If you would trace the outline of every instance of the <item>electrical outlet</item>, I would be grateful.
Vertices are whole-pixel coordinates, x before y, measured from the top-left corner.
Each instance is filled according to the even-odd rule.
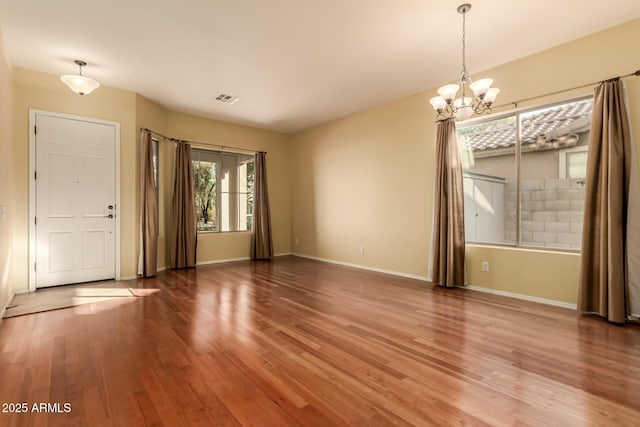
[[[297,236],[295,239],[295,245],[299,245],[299,239]]]
[[[0,218],[5,218],[6,214],[6,209],[4,205],[0,205]]]
[[[364,246],[360,246],[359,249],[359,253],[362,255],[364,255],[365,251],[364,253]]]
[[[483,261],[481,265],[482,265],[482,271],[485,272],[489,272],[489,262],[485,261]]]

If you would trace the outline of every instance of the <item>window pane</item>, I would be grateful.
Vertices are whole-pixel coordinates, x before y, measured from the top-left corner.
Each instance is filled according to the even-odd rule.
[[[254,183],[254,162],[252,157],[247,163],[246,174],[247,178],[246,211],[246,230],[252,230],[253,205]]]
[[[158,194],[158,170],[159,172],[158,146],[159,142],[155,139],[151,140],[152,151],[153,169],[155,189],[156,191],[156,198]]]
[[[249,192],[253,184],[253,175],[252,171],[253,167],[253,161],[249,162],[250,161],[243,161],[239,164],[238,169],[239,182],[238,191],[238,230],[250,230],[251,228],[249,205],[252,201],[252,193]]]
[[[218,231],[217,222],[217,177],[218,163],[216,158],[206,153],[202,156],[200,151],[192,150],[192,161],[194,180],[194,188],[198,231]]]
[[[235,231],[237,218],[237,194],[236,190],[237,186],[237,156],[228,154],[222,154],[221,157],[220,183],[221,187],[221,216],[220,221],[221,231]]]
[[[515,243],[515,202],[516,180],[515,166],[516,120],[515,115],[476,124],[458,127],[458,140],[463,168],[465,202],[465,236],[467,242],[501,243]]]
[[[159,141],[153,137],[151,140],[152,152],[153,170],[155,191],[156,197],[156,222],[159,226],[157,227],[156,234],[158,236],[160,236],[159,209],[160,211],[159,186]]]
[[[566,164],[567,178],[586,178],[587,158],[587,151],[581,151],[579,152],[566,153]]]
[[[588,144],[593,101],[589,99],[523,113],[520,117],[521,127],[521,244],[527,246],[572,249],[580,249],[583,215],[584,193],[584,178],[586,170],[587,152],[580,149]]]
[[[198,231],[245,231],[251,229],[254,172],[253,165],[254,155],[227,153],[198,149],[192,149],[192,162],[193,166],[195,198],[198,222],[197,227]]]

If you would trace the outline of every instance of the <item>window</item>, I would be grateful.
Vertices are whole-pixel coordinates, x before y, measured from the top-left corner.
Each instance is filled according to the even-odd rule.
[[[492,243],[532,247],[574,250],[580,249],[583,214],[587,152],[593,100],[589,98],[513,113],[505,116],[459,125],[458,140],[463,165],[465,202],[465,236],[467,242]]]
[[[213,232],[244,231],[251,230],[252,224],[252,215],[254,172],[254,156],[241,154],[221,152],[198,149],[192,149],[192,163],[194,179],[194,187],[197,221],[197,231],[202,232]]]
[[[156,195],[156,200],[158,200],[159,176],[159,152],[158,150],[159,146],[159,142],[156,138],[152,138],[151,143],[152,147],[153,167],[154,180]]]
[[[576,178],[586,178],[587,158],[587,154],[588,148],[586,144],[572,149],[561,150],[559,153],[559,164],[560,178],[567,178],[571,179]]]
[[[159,141],[153,137],[151,140],[152,153],[153,169],[154,183],[156,198],[156,223],[158,226],[156,232],[156,236],[160,236],[161,232],[159,211],[160,211],[159,186]]]
[[[516,133],[515,116],[509,116],[468,126],[461,126],[458,131],[458,139],[463,167],[465,222],[466,241],[473,242],[508,244],[515,243],[515,199],[511,195],[515,190],[516,183],[515,154]]]

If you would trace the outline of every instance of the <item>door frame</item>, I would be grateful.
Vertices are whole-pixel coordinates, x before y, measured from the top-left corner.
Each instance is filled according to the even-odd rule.
[[[43,115],[58,118],[75,120],[98,124],[115,126],[115,246],[115,280],[121,280],[120,241],[120,151],[120,123],[83,116],[66,114],[35,109],[29,109],[29,228],[29,264],[28,268],[29,288],[29,292],[36,292],[36,273],[34,268],[36,261],[36,228],[35,224],[36,208],[36,181],[35,177],[36,165],[36,136],[35,132],[36,120],[36,115]]]

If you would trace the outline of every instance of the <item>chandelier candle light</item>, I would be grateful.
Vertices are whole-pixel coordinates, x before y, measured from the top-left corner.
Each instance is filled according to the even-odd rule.
[[[500,91],[498,88],[492,88],[493,80],[488,78],[472,82],[466,68],[466,14],[471,8],[471,4],[466,3],[461,5],[457,8],[458,13],[462,14],[462,71],[458,84],[450,84],[443,86],[438,89],[438,96],[431,98],[429,101],[438,115],[438,120],[445,120],[453,117],[457,120],[465,120],[469,118],[474,114],[490,113],[492,104]],[[475,96],[475,99],[466,96],[467,90],[467,84]],[[461,86],[462,88],[462,97],[455,99],[455,98]]]
[[[72,91],[80,95],[88,94],[99,87],[100,87],[100,83],[88,77],[82,75],[82,67],[87,65],[85,61],[78,60],[73,61],[79,66],[79,75],[65,75],[60,77],[61,81],[67,85]]]

